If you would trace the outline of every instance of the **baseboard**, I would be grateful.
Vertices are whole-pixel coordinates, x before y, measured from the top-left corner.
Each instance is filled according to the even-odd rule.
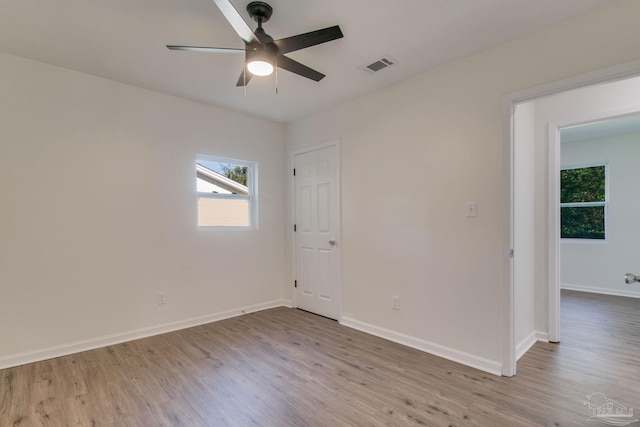
[[[410,347],[471,367],[499,376],[501,375],[502,366],[499,362],[484,358],[471,354],[400,333],[376,326],[347,317],[341,317],[340,322],[342,325]]]
[[[636,298],[640,298],[640,290],[637,291],[633,290],[625,290],[605,288],[595,287],[589,287],[578,285],[564,283],[560,283],[560,288],[562,289],[585,292],[601,294],[607,295],[627,297]]]
[[[549,342],[548,333],[539,331],[532,331],[529,335],[519,342],[516,346],[516,361],[520,359],[536,342]]]
[[[25,353],[18,354],[0,358],[0,369],[4,369],[17,366],[72,354],[152,336],[209,323],[277,307],[291,307],[291,301],[282,299],[239,308],[155,326],[126,332],[99,337]]]
[[[535,334],[536,332],[537,341],[549,343],[549,336],[547,332],[536,331]]]
[[[516,344],[516,361],[520,359],[538,340],[538,336],[536,331],[532,331],[529,335],[522,340]]]

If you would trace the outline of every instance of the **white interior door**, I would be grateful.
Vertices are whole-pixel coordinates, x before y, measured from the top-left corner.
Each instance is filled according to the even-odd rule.
[[[338,187],[338,148],[336,144],[323,148],[294,155],[295,220],[296,300],[296,307],[337,320],[340,313],[341,292],[340,279],[340,215]]]

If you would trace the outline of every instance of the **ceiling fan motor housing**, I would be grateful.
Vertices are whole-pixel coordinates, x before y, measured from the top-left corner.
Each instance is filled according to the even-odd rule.
[[[213,0],[229,23],[245,43],[244,49],[232,48],[222,48],[198,46],[166,45],[168,49],[202,52],[212,52],[217,53],[236,52],[245,54],[245,68],[235,86],[246,86],[251,79],[252,75],[267,75],[276,67],[317,82],[323,79],[325,75],[313,69],[290,58],[285,54],[341,38],[343,34],[338,25],[275,40],[264,31],[261,25],[271,18],[273,10],[270,5],[262,1],[251,1],[246,8],[250,17],[259,24],[255,30],[248,25],[230,0]],[[254,69],[247,75],[246,71],[251,63]],[[265,74],[261,74],[264,70]]]
[[[278,49],[276,45],[272,43],[266,44],[251,44],[247,45],[246,56],[246,61],[247,63],[253,60],[267,60],[267,62],[273,62],[278,53]]]
[[[254,20],[259,23],[263,23],[268,21],[272,15],[273,11],[272,7],[268,4],[264,2],[260,1],[252,1],[247,6],[247,10],[250,16]]]

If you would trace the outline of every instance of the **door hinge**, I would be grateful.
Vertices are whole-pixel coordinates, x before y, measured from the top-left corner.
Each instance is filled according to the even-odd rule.
[[[294,232],[298,231],[297,230],[296,224],[294,224],[293,229]]]
[[[514,256],[514,251],[512,248],[510,251],[510,257],[513,258]]]
[[[294,280],[294,288],[297,288],[297,280]]]
[[[293,172],[293,176],[296,176],[296,170],[294,167]]]

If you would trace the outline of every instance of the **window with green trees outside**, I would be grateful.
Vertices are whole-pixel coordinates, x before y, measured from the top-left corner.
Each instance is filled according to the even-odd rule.
[[[586,167],[572,167],[561,170],[561,189],[560,193],[561,225],[561,237],[571,239],[583,239],[604,240],[606,236],[605,230],[606,226],[606,215],[607,191],[606,178],[607,172],[605,164]]]

